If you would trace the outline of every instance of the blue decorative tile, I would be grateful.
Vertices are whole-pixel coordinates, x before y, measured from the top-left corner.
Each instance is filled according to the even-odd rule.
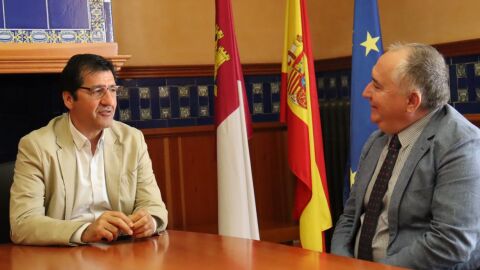
[[[2,3],[2,20],[3,28],[0,32],[0,42],[29,43],[34,43],[38,42],[47,43],[84,43],[113,41],[111,37],[111,8],[110,1],[105,1],[89,0],[51,0],[47,1],[35,0],[4,0]],[[110,37],[106,38],[106,31],[110,31]]]
[[[458,94],[457,93],[457,89],[458,87],[457,82],[456,71],[456,67],[455,65],[451,65],[450,67],[449,65],[450,82],[451,94],[450,93],[451,102],[453,102],[457,101]]]
[[[212,117],[206,117],[204,118],[198,118],[197,120],[197,124],[200,125],[210,125],[214,124],[214,118]]]
[[[150,104],[151,120],[143,120],[149,122],[159,119],[168,119],[168,126],[181,126],[191,123],[195,125],[212,124],[214,120],[214,106],[213,85],[208,83],[214,79],[201,77],[196,79],[188,78],[164,79],[168,86],[154,83],[163,83],[156,79],[151,79],[149,83],[150,87]],[[280,108],[280,76],[253,75],[245,77],[247,100],[252,117],[255,122],[270,121],[277,121]],[[455,106],[463,108],[461,104],[471,104],[471,102],[480,100],[480,63],[472,63],[459,63],[449,66],[451,91],[451,99]],[[318,97],[324,106],[331,106],[340,102],[349,102],[350,90],[350,70],[320,72],[316,74],[317,80]],[[137,79],[137,83],[127,82],[130,84],[139,86],[140,96],[145,97],[141,90],[145,82]],[[148,103],[144,106],[140,98],[140,108],[148,107]],[[457,78],[458,69],[461,77]],[[196,84],[189,84],[193,80]],[[152,89],[156,90],[155,94]]]
[[[480,106],[478,102],[469,102],[467,103],[454,103],[453,105],[460,113],[465,114],[476,114],[480,113]]]
[[[261,83],[253,83],[252,86],[252,91],[253,95],[262,95],[263,93],[263,84]]]
[[[160,118],[163,119],[168,119],[172,117],[171,114],[171,110],[168,106],[168,108],[161,108],[160,111]]]
[[[154,87],[150,88],[150,97],[151,107],[152,119],[159,119],[160,117],[160,101],[158,89],[157,87]]]
[[[189,93],[189,97],[190,101],[191,117],[193,117],[194,118],[199,116],[198,114],[199,110],[198,105],[199,107],[199,102],[198,91],[197,87],[191,87]]]
[[[119,121],[125,122],[128,121],[132,120],[131,113],[130,109],[128,108],[126,109],[120,109],[119,112]]]
[[[460,89],[460,88],[464,89],[468,89],[468,82],[467,78],[458,78],[457,81],[457,88]]]
[[[130,106],[131,116],[131,120],[140,120],[140,104],[139,93],[138,88],[130,88]]]
[[[0,12],[0,28],[5,28],[4,19],[3,12]],[[4,8],[3,1],[0,1],[0,10],[4,10]]]
[[[465,78],[467,77],[466,72],[466,65],[463,63],[461,63],[456,65],[456,77],[459,78]]]
[[[180,116],[180,111],[179,106],[180,108],[180,102],[179,98],[178,89],[179,88],[171,86],[169,87],[170,91],[170,97],[171,105],[170,103],[171,113],[171,117],[174,118],[179,118]]]
[[[469,89],[461,88],[457,90],[457,95],[458,93],[457,100],[459,102],[463,102],[461,103],[467,102],[469,101],[469,97],[468,90]]]
[[[197,88],[199,98],[200,97],[208,97],[209,93],[208,92],[208,86],[206,85],[199,85]]]
[[[190,98],[188,97],[183,97],[179,98],[179,105],[184,107],[186,106],[190,106]]]
[[[214,93],[214,87],[213,85],[209,85],[208,89],[209,91],[209,99],[208,106],[209,104],[210,115],[214,116],[214,96],[213,91]]]
[[[170,98],[168,97],[164,98],[160,98],[160,108],[170,108],[171,106]]]
[[[475,62],[479,61],[479,59],[478,55],[472,55],[468,56],[462,56],[452,57],[452,64],[456,64],[467,63]]]
[[[337,81],[335,77],[332,77],[328,78],[328,87],[331,88],[336,88],[337,86]]]
[[[73,1],[65,0],[48,0],[48,12],[50,23],[50,28],[59,29],[89,29],[89,13],[87,0],[77,0]]]
[[[190,118],[190,108],[189,106],[187,107],[180,107],[180,118]]]
[[[143,120],[151,120],[152,118],[152,116],[150,108],[141,108],[140,111],[140,119]]]
[[[195,84],[199,86],[204,85],[213,85],[214,83],[213,77],[200,77],[195,79]]]
[[[146,87],[139,87],[139,95],[141,99],[150,99],[151,95],[150,94],[150,88]]]
[[[208,105],[209,103],[209,98],[207,97],[198,97],[199,105]]]
[[[263,88],[263,93],[264,113],[271,113],[272,111],[272,92],[271,88],[272,84],[270,83],[265,85],[267,86]]]
[[[189,86],[185,86],[185,85],[183,86],[178,86],[179,96],[179,97],[183,98],[181,97],[189,97],[190,95],[190,90]]]
[[[263,95],[260,95],[256,94],[258,95],[253,95],[253,102],[256,103],[262,103],[263,101]]]
[[[326,78],[322,76],[321,77],[317,77],[317,87],[318,91],[317,94],[319,99],[322,100],[326,98],[326,91],[325,82]]]
[[[253,114],[262,114],[264,111],[264,104],[262,103],[254,103],[253,105],[254,111],[253,109]]]
[[[170,95],[170,91],[168,86],[160,86],[158,87],[159,91],[159,95],[161,99],[162,98],[169,97]]]
[[[137,83],[138,86],[147,87],[157,87],[166,85],[166,79],[160,78],[143,78],[141,79],[136,79]]]
[[[480,62],[476,62],[478,63],[474,63],[474,68],[475,72],[474,73],[476,77],[480,77]]]
[[[110,0],[106,0],[108,1],[104,1],[104,5],[105,23],[105,31],[106,41],[109,42],[114,42],[113,33],[112,13],[111,2]]]
[[[278,102],[273,102],[272,105],[272,113],[279,113],[280,111],[280,103]]]
[[[350,72],[342,72],[341,74],[340,72],[341,80],[341,86],[339,96],[341,98],[348,99],[350,96],[350,84],[351,79],[350,76]]]
[[[209,113],[209,107],[207,106],[200,106],[199,109],[198,116],[201,117],[206,117],[210,116]]]
[[[190,85],[194,85],[195,83],[195,78],[182,77],[180,78],[170,78],[166,79],[166,85],[171,86],[177,86]]]
[[[5,7],[5,11],[8,11],[4,14],[6,23],[6,28],[11,29],[48,29],[46,1],[30,0],[4,0]]]
[[[270,122],[279,121],[279,114],[255,114],[257,115],[252,115],[252,120],[255,122]]]
[[[272,96],[274,94],[279,94],[280,92],[280,82],[278,81],[273,81],[275,82],[270,82],[270,87]]]

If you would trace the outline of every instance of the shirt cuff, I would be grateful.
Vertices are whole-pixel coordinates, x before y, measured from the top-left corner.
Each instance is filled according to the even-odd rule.
[[[75,232],[72,236],[70,240],[70,243],[77,244],[87,244],[83,242],[82,243],[81,238],[83,233],[86,229],[91,223],[85,223],[75,231]]]
[[[154,233],[156,233],[158,226],[157,227],[158,224],[156,218],[153,216],[151,216],[153,220],[154,226],[155,230],[154,228]]]

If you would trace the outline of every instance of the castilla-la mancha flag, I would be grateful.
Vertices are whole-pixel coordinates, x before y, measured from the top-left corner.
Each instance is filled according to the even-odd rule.
[[[253,185],[248,144],[248,138],[251,134],[251,121],[236,41],[230,0],[216,0],[216,24],[215,39],[216,43],[215,70],[215,118],[217,141],[218,203],[218,226],[220,235],[231,236],[259,240],[259,234]]]
[[[281,121],[286,122],[288,129],[288,162],[291,169],[297,178],[297,183],[294,214],[299,219],[300,233],[300,240],[303,248],[318,251],[324,251],[324,237],[323,232],[332,226],[329,204],[323,149],[321,125],[316,88],[315,76],[305,0],[287,0],[284,47],[282,63],[281,115]]]

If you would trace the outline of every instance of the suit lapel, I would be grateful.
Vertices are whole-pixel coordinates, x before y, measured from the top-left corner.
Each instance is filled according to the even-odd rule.
[[[105,176],[108,197],[113,210],[120,211],[119,191],[121,183],[120,178],[123,165],[122,163],[123,147],[120,143],[115,135],[110,128],[104,130],[105,134],[104,152]]]
[[[73,208],[73,204],[74,192],[76,180],[76,161],[74,144],[72,136],[69,127],[69,117],[65,114],[54,128],[55,133],[58,147],[57,156],[59,167],[65,190],[65,207],[64,211],[66,220],[70,219]]]
[[[366,156],[362,158],[364,163],[361,165],[366,169],[359,170],[358,173],[362,173],[356,176],[356,180],[359,185],[358,190],[360,195],[356,197],[362,199],[357,201],[356,202],[356,212],[359,218],[362,212],[364,199],[368,185],[369,185],[379,159],[381,153],[388,140],[388,135],[382,134],[379,138],[375,139],[370,149],[366,154]]]
[[[399,175],[390,200],[390,207],[388,211],[389,229],[393,235],[397,235],[398,215],[400,204],[407,186],[418,163],[431,147],[432,141],[439,128],[439,124],[443,114],[445,113],[444,109],[440,109],[431,119],[420,136],[412,147],[412,149]],[[394,239],[394,237],[390,237],[390,244]]]

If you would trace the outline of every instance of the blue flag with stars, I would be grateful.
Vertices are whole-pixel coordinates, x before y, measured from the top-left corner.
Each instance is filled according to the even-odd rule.
[[[354,20],[352,54],[351,96],[350,127],[350,154],[349,158],[350,170],[349,178],[344,189],[344,199],[348,198],[350,187],[353,183],[357,168],[362,147],[368,137],[377,127],[370,120],[370,107],[368,101],[361,96],[364,89],[371,80],[371,70],[383,52],[380,25],[378,11],[377,0],[355,0],[354,13]]]

